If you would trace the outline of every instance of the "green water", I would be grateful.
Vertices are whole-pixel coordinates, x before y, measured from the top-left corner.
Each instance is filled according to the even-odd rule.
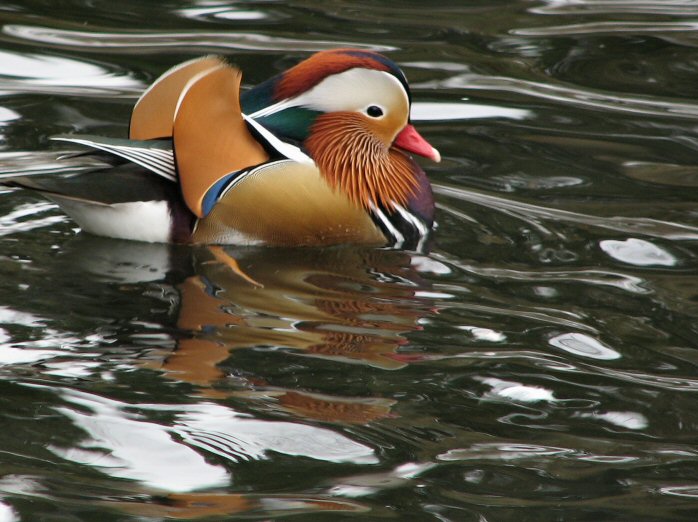
[[[85,236],[56,207],[26,192],[0,190],[0,521],[254,520],[615,521],[690,521],[698,519],[698,243],[698,31],[698,7],[688,1],[639,2],[600,0],[401,2],[40,1],[24,0],[0,4],[0,161],[10,161],[13,153],[48,150],[52,134],[71,132],[124,136],[136,96],[161,72],[183,60],[210,53],[224,54],[244,70],[244,84],[254,85],[315,51],[340,45],[380,50],[400,64],[413,87],[415,125],[445,158],[439,165],[424,163],[437,195],[439,228],[431,253],[349,247],[322,249],[227,249],[261,288],[234,275],[210,250],[114,241]]]

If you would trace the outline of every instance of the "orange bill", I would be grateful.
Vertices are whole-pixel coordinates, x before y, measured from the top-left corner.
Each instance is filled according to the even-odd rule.
[[[441,159],[440,153],[423,138],[418,132],[413,125],[409,124],[397,135],[393,143],[393,145],[404,150],[427,158],[438,163]]]

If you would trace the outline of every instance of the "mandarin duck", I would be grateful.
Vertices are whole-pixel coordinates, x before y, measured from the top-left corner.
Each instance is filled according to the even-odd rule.
[[[406,77],[396,64],[378,53],[350,48],[318,52],[288,70],[241,94],[241,71],[218,57],[210,56],[188,61],[167,71],[144,92],[132,111],[128,140],[81,135],[64,135],[53,138],[87,147],[91,151],[61,158],[74,169],[67,175],[0,174],[0,183],[36,190],[60,206],[85,232],[116,238],[154,242],[253,245],[324,245],[350,243],[420,248],[433,227],[434,203],[429,180],[409,153],[440,161],[439,153],[416,131],[409,119],[411,97]]]

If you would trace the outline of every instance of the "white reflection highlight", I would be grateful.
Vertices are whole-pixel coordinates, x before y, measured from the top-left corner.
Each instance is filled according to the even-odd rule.
[[[348,462],[356,464],[374,464],[379,462],[371,448],[328,429],[302,424],[287,422],[257,420],[217,404],[209,403],[188,406],[188,411],[178,415],[177,425],[173,431],[187,443],[232,461],[265,459],[267,452],[272,451],[291,456],[305,457],[330,462]]]
[[[539,286],[541,285],[532,287],[533,292],[538,296],[546,298],[553,298],[558,296],[560,294],[556,288],[547,286]]]
[[[669,252],[645,240],[634,238],[629,238],[623,241],[617,240],[604,240],[599,243],[601,249],[612,258],[625,263],[638,266],[674,266],[678,264],[678,260]]]
[[[51,375],[70,378],[87,378],[93,375],[97,369],[101,366],[102,362],[84,361],[77,361],[73,359],[69,361],[53,362],[49,362],[44,365],[48,370],[41,373],[44,375]]]
[[[0,107],[0,126],[8,122],[16,120],[21,117],[19,113],[3,107]]]
[[[283,422],[258,420],[213,403],[182,405],[130,404],[70,389],[58,389],[62,399],[71,404],[55,408],[87,434],[86,438],[72,447],[62,448],[53,446],[48,449],[62,458],[89,466],[113,477],[137,481],[151,488],[173,492],[185,492],[225,485],[231,481],[231,475],[223,466],[209,463],[197,449],[203,450],[231,462],[266,459],[269,451],[331,462],[343,462],[357,464],[377,464],[378,460],[372,449],[331,430],[308,425]],[[175,419],[170,425],[152,422],[147,418],[147,412],[169,413]]]
[[[607,412],[601,413],[596,412],[592,413],[581,413],[575,416],[582,418],[588,418],[601,420],[622,428],[633,430],[642,430],[647,428],[649,424],[647,417],[640,413],[628,411],[628,412],[611,411]]]
[[[663,487],[659,488],[659,493],[667,495],[676,496],[687,498],[698,498],[698,485],[684,485],[680,486],[671,486]]]
[[[414,291],[414,297],[420,297],[430,299],[451,299],[455,297],[455,295],[450,293],[429,291]]]
[[[0,306],[0,324],[15,325],[31,328],[41,329],[41,338],[20,343],[13,343],[12,338],[6,330],[0,328],[0,365],[29,364],[65,355],[65,350],[45,349],[40,348],[47,346],[54,347],[72,342],[80,342],[80,340],[51,328],[47,328],[44,319],[29,313],[17,311],[5,306]],[[81,356],[94,356],[87,354],[81,354]]]
[[[33,328],[43,328],[46,326],[44,318],[25,312],[15,310],[6,306],[0,306],[0,324],[10,324]]]
[[[93,64],[55,56],[42,55],[34,53],[16,53],[0,50],[0,76],[19,79],[34,84],[46,85],[96,87],[141,88],[142,84],[132,77],[125,75],[115,75],[108,72],[103,68]]]
[[[80,410],[67,407],[55,408],[68,418],[78,427],[87,433],[88,437],[79,443],[79,447],[63,448],[52,446],[48,448],[59,457],[92,467],[114,477],[139,481],[150,487],[167,491],[182,492],[229,484],[230,475],[223,467],[207,463],[204,458],[192,449],[173,440],[170,430],[165,426],[147,421],[141,415],[124,411],[128,405],[116,401],[71,390],[62,390],[62,398],[75,405],[80,406]]]
[[[0,365],[29,364],[43,360],[65,355],[65,353],[53,350],[27,349],[16,348],[9,346],[0,346]]]
[[[3,503],[5,502],[0,502],[0,522],[14,522],[20,520],[17,515],[10,505]]]
[[[58,207],[54,204],[46,202],[42,203],[19,205],[12,211],[0,217],[0,237],[6,236],[48,226],[69,220],[65,215],[37,217],[30,219],[25,218],[38,215]]]
[[[468,326],[462,325],[464,326],[457,326],[458,329],[463,330],[469,332],[476,341],[496,342],[494,343],[506,341],[507,337],[504,333],[487,328],[482,327]]]
[[[65,332],[47,326],[48,320],[29,313],[18,311],[6,306],[0,306],[0,324],[11,325],[18,325],[25,328],[30,328],[40,331],[33,334],[33,339],[19,342],[13,341],[13,337],[5,330],[0,327],[0,366],[18,364],[29,364],[54,358],[63,357],[70,353],[71,363],[55,363],[62,364],[66,371],[75,371],[85,375],[89,368],[99,366],[98,362],[93,362],[98,354],[85,351],[75,352],[75,348],[88,348],[104,343],[105,339],[99,334],[78,337],[69,332]],[[76,358],[90,359],[90,363],[84,364],[76,362]],[[81,370],[76,369],[81,365]],[[71,370],[67,368],[72,365]]]
[[[445,264],[427,256],[415,255],[410,260],[411,266],[421,273],[430,273],[438,275],[444,275],[451,274],[452,272],[451,268]]]
[[[261,20],[269,17],[262,11],[237,9],[230,6],[220,5],[205,7],[186,8],[175,11],[185,17],[193,19],[208,18],[213,18],[227,20]]]
[[[529,110],[500,107],[492,105],[488,105],[468,103],[458,103],[420,102],[413,102],[410,116],[412,121],[440,121],[463,120],[487,118],[503,118],[521,120],[532,117],[533,113]]]
[[[553,392],[545,388],[537,386],[526,385],[516,382],[502,380],[494,378],[477,378],[475,379],[493,388],[484,398],[503,398],[519,402],[531,403],[544,401],[553,402],[559,400],[554,397]]]
[[[575,332],[565,333],[549,339],[549,344],[572,354],[588,358],[600,360],[612,360],[620,358],[621,354],[611,348],[606,346],[596,339],[586,334]]]

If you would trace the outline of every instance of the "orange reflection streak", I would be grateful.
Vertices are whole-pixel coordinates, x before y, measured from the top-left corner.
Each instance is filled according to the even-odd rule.
[[[319,498],[283,496],[267,497],[262,496],[218,493],[184,493],[150,497],[146,501],[138,500],[107,502],[106,506],[141,517],[152,517],[182,520],[191,520],[214,516],[254,514],[261,515],[267,514],[271,516],[277,513],[293,514],[336,511],[353,512],[367,511],[365,507],[350,501]]]
[[[378,399],[368,399],[364,400],[356,399],[342,399],[314,394],[304,393],[296,391],[288,391],[278,397],[279,404],[286,409],[308,418],[323,421],[364,424],[377,419],[390,416],[390,408],[396,403],[392,400]]]
[[[362,249],[292,250],[270,250],[252,255],[245,251],[240,259],[234,259],[219,247],[207,249],[204,258],[195,263],[197,275],[188,278],[178,286],[181,298],[177,326],[191,333],[191,337],[179,341],[176,351],[165,360],[161,367],[169,377],[199,386],[199,394],[214,398],[226,396],[214,387],[226,377],[218,366],[236,349],[255,347],[283,348],[285,352],[396,371],[409,364],[409,360],[399,357],[397,350],[408,341],[403,333],[420,329],[418,319],[432,311],[415,297],[415,289],[420,288],[418,275],[410,268],[408,255],[403,253]],[[246,379],[250,391],[228,391],[227,395],[274,402],[276,408],[304,417],[324,421],[350,423],[366,423],[389,415],[394,401],[381,398],[358,398],[336,397],[292,389],[280,389],[268,385],[264,376]]]

